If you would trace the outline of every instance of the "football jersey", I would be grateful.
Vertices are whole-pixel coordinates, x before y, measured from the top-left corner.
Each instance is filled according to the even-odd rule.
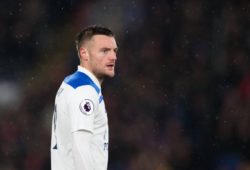
[[[92,133],[91,142],[91,150],[93,165],[96,167],[91,167],[88,169],[99,170],[106,170],[108,161],[108,150],[109,134],[107,114],[101,90],[100,84],[94,75],[82,67],[78,66],[78,70],[71,75],[65,78],[57,92],[55,100],[55,104],[53,116],[52,126],[51,149],[51,164],[52,170],[73,170],[75,169],[72,151],[72,144],[73,140],[72,133],[81,130],[85,130]]]

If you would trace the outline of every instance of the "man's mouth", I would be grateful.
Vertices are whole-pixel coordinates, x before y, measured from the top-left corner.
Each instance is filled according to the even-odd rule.
[[[107,67],[110,68],[114,68],[115,64],[108,64]]]

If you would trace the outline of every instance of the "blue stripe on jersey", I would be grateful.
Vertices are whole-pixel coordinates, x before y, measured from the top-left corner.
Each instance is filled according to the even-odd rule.
[[[86,85],[90,85],[91,86],[95,89],[98,94],[100,93],[100,90],[98,86],[92,81],[90,77],[83,73],[78,71],[77,71],[71,75],[67,76],[64,80],[65,84],[66,83],[75,89],[80,86]]]
[[[102,94],[99,98],[99,103],[101,103],[103,99],[103,98]]]

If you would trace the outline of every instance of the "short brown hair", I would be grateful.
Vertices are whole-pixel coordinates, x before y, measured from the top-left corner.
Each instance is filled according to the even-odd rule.
[[[78,33],[77,32],[75,40],[77,51],[78,51],[80,47],[86,40],[90,40],[94,35],[104,35],[112,37],[114,37],[114,34],[109,28],[101,26],[95,25],[91,25],[86,27]]]

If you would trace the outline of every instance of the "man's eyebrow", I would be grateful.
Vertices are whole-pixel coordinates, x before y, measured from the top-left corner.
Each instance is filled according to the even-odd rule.
[[[114,48],[114,49],[107,47],[102,47],[101,50],[114,50],[116,53],[118,51],[118,47]]]
[[[103,47],[99,49],[103,50],[111,50],[111,48],[107,47]]]

